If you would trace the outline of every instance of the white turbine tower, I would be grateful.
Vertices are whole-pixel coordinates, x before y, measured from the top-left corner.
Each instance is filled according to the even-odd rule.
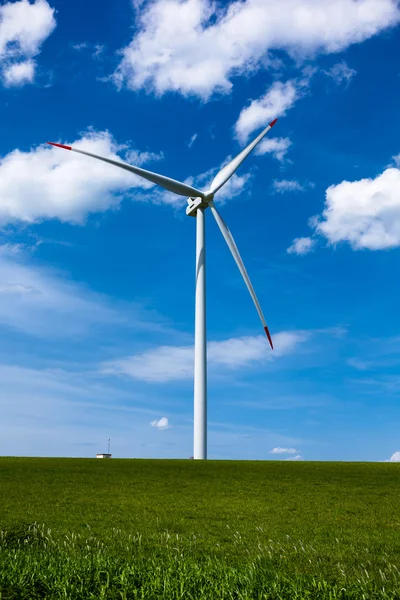
[[[204,211],[209,207],[231,252],[249,291],[272,349],[273,345],[271,337],[259,303],[235,242],[231,233],[214,204],[214,195],[224,186],[241,164],[278,120],[275,119],[235,158],[221,169],[212,182],[210,189],[204,192],[186,184],[153,172],[134,166],[96,155],[73,147],[51,142],[48,144],[95,158],[133,173],[146,179],[175,194],[188,197],[187,215],[196,217],[196,283],[195,306],[195,352],[194,375],[194,459],[207,459],[207,363],[206,330],[205,241],[205,218]]]

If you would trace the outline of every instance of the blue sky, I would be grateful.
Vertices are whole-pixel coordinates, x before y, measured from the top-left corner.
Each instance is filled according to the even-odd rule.
[[[45,144],[47,139],[122,159],[206,189],[220,165],[239,152],[274,117],[279,122],[215,200],[233,233],[266,317],[276,348],[270,351],[247,290],[215,223],[207,213],[207,287],[209,355],[209,458],[397,461],[400,457],[400,324],[399,319],[400,191],[400,7],[397,0],[248,0],[212,3],[208,0],[171,0],[99,2],[22,0],[0,4],[0,382],[0,455],[91,456],[106,450],[109,436],[114,457],[188,457],[192,455],[195,220],[185,216],[185,198],[175,197],[126,172]]]

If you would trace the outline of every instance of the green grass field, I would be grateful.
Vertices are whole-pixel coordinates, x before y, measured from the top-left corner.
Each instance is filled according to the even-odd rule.
[[[0,598],[94,598],[235,598],[239,599],[338,598],[400,598],[400,465],[383,463],[219,462],[128,460],[0,458]]]

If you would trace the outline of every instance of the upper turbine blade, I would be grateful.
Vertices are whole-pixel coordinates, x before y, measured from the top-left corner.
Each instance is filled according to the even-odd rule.
[[[193,187],[165,176],[131,165],[122,162],[116,161],[65,145],[51,142],[47,142],[48,144],[95,158],[133,173],[143,178],[148,180],[165,189],[178,195],[199,197],[203,198],[205,194]]]
[[[229,163],[222,168],[216,176],[211,184],[210,193],[214,194],[227,182],[237,169],[240,165],[256,146],[270,129],[274,126],[278,119],[275,119],[262,131],[256,139],[252,142],[237,156]]]
[[[259,303],[249,277],[246,270],[233,237],[228,227],[215,207],[214,203],[210,201],[209,205],[213,215],[231,252],[236,263],[240,271],[248,289],[260,318],[271,347],[273,350],[273,345],[271,337],[264,317]]]

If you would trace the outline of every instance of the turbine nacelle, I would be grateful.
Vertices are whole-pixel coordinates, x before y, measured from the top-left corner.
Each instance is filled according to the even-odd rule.
[[[209,204],[214,198],[214,194],[211,192],[206,192],[203,197],[191,197],[187,198],[188,206],[185,213],[189,216],[196,217],[197,210],[200,208],[205,210],[209,205]]]

